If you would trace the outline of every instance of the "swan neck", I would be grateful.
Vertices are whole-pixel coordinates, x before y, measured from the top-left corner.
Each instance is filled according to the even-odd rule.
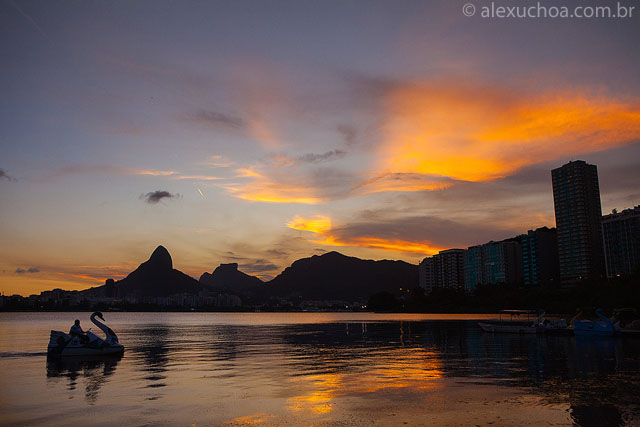
[[[601,311],[597,309],[596,314],[597,316],[604,321],[607,326],[613,327],[613,324],[610,319],[603,315]]]
[[[92,314],[90,318],[91,321],[99,328],[108,336],[109,335],[107,329],[106,325],[97,320],[95,314]]]

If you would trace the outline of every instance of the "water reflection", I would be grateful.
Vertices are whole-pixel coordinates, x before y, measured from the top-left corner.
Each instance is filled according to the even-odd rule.
[[[95,404],[98,399],[100,389],[114,373],[122,355],[115,355],[111,356],[105,356],[83,357],[76,356],[72,357],[47,357],[46,370],[48,381],[56,382],[62,378],[66,378],[67,388],[70,392],[76,389],[80,378],[85,379],[84,392],[86,401],[91,404]]]
[[[189,324],[134,325],[120,333],[125,344],[126,385],[137,391],[132,398],[144,399],[148,417],[158,416],[157,421],[171,420],[184,424],[247,424],[251,423],[300,424],[340,420],[378,416],[383,407],[391,415],[398,413],[411,414],[422,423],[451,424],[509,424],[524,419],[531,424],[551,421],[581,425],[631,425],[640,421],[640,404],[636,403],[640,390],[640,341],[607,338],[486,334],[470,321],[355,321],[349,322],[271,325]],[[118,360],[63,366],[47,363],[47,378],[66,377],[68,389],[76,389],[79,377],[87,378],[84,397],[91,403],[98,401],[100,387],[115,371]],[[213,418],[192,419],[193,414],[211,409]],[[419,418],[430,413],[431,421]],[[397,425],[397,420],[390,418],[386,422]]]
[[[139,328],[130,334],[138,337],[137,343],[127,350],[127,356],[132,355],[137,369],[142,372],[142,379],[144,382],[144,388],[151,390],[167,386],[165,381],[167,377],[166,373],[168,369],[167,367],[170,361],[169,356],[169,347],[171,344],[171,328],[165,325]],[[149,391],[146,395],[146,400],[156,400],[162,397],[162,393],[157,391]]]
[[[401,322],[371,324],[359,328],[352,325],[328,325],[298,326],[287,331],[284,337],[292,348],[292,364],[297,375],[291,380],[295,388],[305,390],[288,400],[290,410],[326,413],[331,411],[335,400],[340,397],[396,390],[408,394],[443,388],[442,378],[459,378],[472,379],[472,384],[528,388],[541,396],[548,405],[568,403],[573,421],[579,425],[622,425],[640,419],[640,405],[636,402],[640,390],[640,354],[637,340],[584,337],[550,337],[486,334],[466,322]]]

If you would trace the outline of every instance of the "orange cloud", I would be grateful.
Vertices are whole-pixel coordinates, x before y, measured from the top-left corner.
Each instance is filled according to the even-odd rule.
[[[444,249],[435,246],[429,242],[420,242],[408,241],[400,239],[385,239],[373,236],[364,236],[346,237],[340,235],[340,230],[332,228],[331,221],[329,217],[320,215],[308,218],[296,216],[286,224],[289,228],[297,230],[313,232],[318,238],[309,241],[323,245],[336,246],[361,247],[399,252],[404,252],[433,255]]]
[[[72,281],[78,281],[75,279],[80,279],[81,282],[103,284],[107,279],[111,278],[117,280],[126,277],[128,273],[133,268],[130,266],[75,266],[70,268],[71,271],[58,271],[53,274],[64,277]]]
[[[353,192],[354,194],[363,195],[378,193],[382,192],[397,191],[408,192],[415,191],[438,190],[444,189],[453,185],[453,181],[447,181],[433,177],[434,176],[415,173],[384,173],[373,178],[365,180],[356,186]]]
[[[238,178],[250,178],[251,182],[225,184],[220,186],[226,189],[234,196],[241,199],[252,201],[275,203],[286,203],[317,204],[325,201],[325,198],[314,195],[314,189],[304,185],[298,185],[292,177],[286,178],[281,176],[275,177],[270,177],[266,176],[252,168],[242,168],[236,170]]]
[[[299,187],[291,184],[289,185],[274,181],[262,181],[243,186],[229,185],[224,186],[229,190],[233,196],[244,200],[273,203],[286,203],[317,204],[323,202],[323,199],[309,195],[310,190],[305,187]]]
[[[164,171],[144,170],[140,170],[138,171],[133,171],[130,173],[137,175],[161,176],[170,176],[175,175],[179,172],[173,171]]]
[[[265,178],[260,174],[251,168],[241,168],[236,170],[237,174],[238,177],[243,178]]]
[[[507,176],[526,166],[557,159],[562,161],[575,156],[616,147],[640,139],[640,100],[625,101],[602,95],[593,95],[586,91],[569,91],[528,94],[517,93],[504,87],[472,85],[451,80],[447,81],[416,83],[392,82],[384,86],[380,127],[381,135],[375,148],[352,153],[339,166],[351,163],[353,170],[326,169],[323,173],[312,160],[343,158],[348,154],[338,149],[319,155],[291,157],[285,154],[272,154],[267,161],[249,168],[238,169],[238,177],[251,179],[224,185],[233,196],[247,200],[275,203],[319,204],[326,201],[387,192],[437,191],[451,187],[458,181],[489,181]]]
[[[407,191],[438,190],[450,187],[455,182],[441,177],[416,173],[384,173],[366,177],[353,173],[342,173],[339,177],[329,176],[320,179],[308,176],[298,167],[294,166],[295,160],[290,157],[281,155],[275,155],[270,158],[271,162],[268,166],[241,168],[236,170],[237,178],[249,178],[250,181],[219,185],[230,191],[233,196],[247,200],[277,203],[319,204],[331,200],[391,191]]]
[[[174,178],[181,180],[189,180],[208,181],[214,181],[222,179],[222,178],[214,176],[202,175],[181,175]]]
[[[439,85],[433,83],[400,85],[389,93],[385,101],[384,138],[379,150],[379,168],[386,171],[444,176],[459,180],[480,181],[503,177],[526,165],[612,148],[640,138],[640,103],[631,104],[601,96],[597,97],[575,92],[566,92],[527,97],[515,95],[502,88],[477,87],[451,82]]]
[[[444,249],[427,243],[419,242],[414,242],[398,239],[384,239],[380,238],[363,236],[340,241],[335,238],[330,238],[323,242],[318,242],[321,243],[342,246],[362,247],[400,252],[407,252],[431,255],[435,254]]]
[[[129,173],[137,175],[159,176],[166,177],[170,177],[177,180],[188,180],[209,181],[213,181],[223,179],[217,176],[203,175],[189,175],[181,174],[176,171],[166,171],[144,170],[134,170]]]
[[[317,215],[313,217],[309,218],[304,218],[296,215],[293,219],[286,223],[287,227],[297,230],[308,231],[319,234],[323,234],[329,232],[331,229],[331,221],[329,217],[321,215]]]
[[[223,156],[219,155],[212,155],[207,162],[204,162],[204,165],[217,168],[226,168],[231,167],[235,165],[235,163],[227,159]]]

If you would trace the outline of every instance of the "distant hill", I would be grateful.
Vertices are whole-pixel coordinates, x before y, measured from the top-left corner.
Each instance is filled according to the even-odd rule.
[[[383,260],[379,261],[367,260],[346,256],[334,251],[319,256],[315,255],[311,257],[298,260],[276,277],[264,285],[267,295],[295,298],[329,300],[351,300],[366,299],[370,296],[381,291],[387,291],[397,295],[407,289],[412,289],[418,285],[418,266],[401,261],[395,261]]]
[[[206,272],[201,275],[199,282],[206,287],[211,289],[234,292],[252,292],[260,290],[264,287],[264,283],[258,278],[247,274],[238,270],[238,263],[230,263],[228,264],[221,264],[211,273]]]
[[[198,281],[176,269],[173,269],[171,257],[167,249],[162,246],[158,246],[154,251],[149,259],[132,272],[125,278],[115,283],[115,291],[117,295],[121,297],[126,296],[150,297],[165,296],[178,293],[196,293],[204,288]]]
[[[171,256],[163,246],[158,246],[147,261],[143,263],[125,278],[117,282],[109,279],[105,285],[82,292],[93,295],[121,297],[155,297],[181,293],[197,293],[203,290],[224,292],[238,295],[248,304],[260,304],[272,297],[281,297],[289,299],[293,302],[300,299],[325,300],[344,300],[349,301],[366,300],[372,295],[382,291],[387,291],[397,296],[418,285],[418,266],[401,261],[383,260],[379,261],[367,260],[346,256],[335,251],[298,260],[269,282],[263,282],[258,278],[239,271],[237,263],[221,264],[211,273],[206,272],[202,274],[199,281],[173,268]]]

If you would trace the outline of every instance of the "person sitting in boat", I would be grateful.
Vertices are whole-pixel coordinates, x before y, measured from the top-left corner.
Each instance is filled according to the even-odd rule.
[[[77,318],[74,322],[74,324],[70,329],[69,334],[72,338],[74,337],[78,337],[81,342],[88,342],[88,338],[84,331],[83,330],[80,325],[80,322]]]
[[[83,335],[85,333],[84,332],[80,325],[80,322],[77,318],[74,322],[74,324],[70,329],[69,334],[73,337],[78,336],[78,337]]]

